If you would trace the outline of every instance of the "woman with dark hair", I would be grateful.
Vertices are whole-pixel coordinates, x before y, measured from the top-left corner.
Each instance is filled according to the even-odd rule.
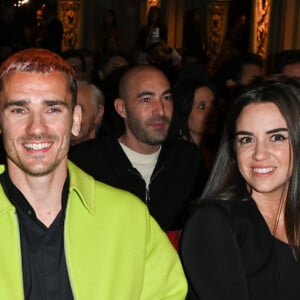
[[[170,136],[188,141],[196,145],[202,152],[208,172],[210,170],[215,156],[219,140],[217,132],[218,126],[218,97],[213,83],[206,81],[190,80],[188,81],[178,82],[173,89],[174,111],[172,124],[170,130]]]
[[[255,300],[300,299],[300,285],[296,283],[300,277],[300,155],[300,92],[299,83],[278,78],[266,81],[244,93],[232,106],[227,120],[217,156],[199,205],[189,218],[183,230],[181,242],[181,255],[186,274],[190,284],[190,299],[213,300],[242,300],[251,299]]]

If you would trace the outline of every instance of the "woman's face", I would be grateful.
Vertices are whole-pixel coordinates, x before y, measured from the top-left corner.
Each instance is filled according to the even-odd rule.
[[[291,145],[287,124],[281,113],[276,105],[270,102],[264,103],[252,103],[244,107],[239,116],[236,123],[236,134],[235,143],[237,163],[240,172],[248,185],[253,191],[252,195],[255,200],[262,199],[280,199],[285,188],[289,183],[292,171],[293,158],[292,154]]]
[[[201,87],[196,89],[194,95],[194,99],[193,104],[188,120],[188,127],[190,131],[191,136],[201,136],[204,134],[214,134],[216,130],[217,123],[216,116],[215,101],[215,97],[211,89],[207,87]]]

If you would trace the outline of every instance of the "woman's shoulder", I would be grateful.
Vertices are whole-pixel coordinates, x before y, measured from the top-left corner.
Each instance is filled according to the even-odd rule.
[[[254,212],[257,211],[257,208],[254,201],[249,197],[250,198],[246,198],[238,200],[234,200],[212,199],[205,199],[200,202],[197,206],[194,211],[194,213],[209,213],[222,214],[227,216],[230,217],[239,216],[237,215],[243,216],[244,214],[248,215],[250,211]]]
[[[254,253],[260,253],[259,263],[266,260],[272,248],[272,236],[253,199],[249,198],[244,200],[222,200],[216,199],[206,200],[200,203],[192,212],[186,222],[182,232],[182,243],[184,243],[189,239],[195,240],[200,239],[202,244],[208,241],[214,241],[220,238],[232,241],[238,245],[241,250],[241,255],[247,257],[251,251]],[[254,263],[257,257],[253,258]]]
[[[247,233],[260,231],[263,236],[268,235],[268,229],[253,199],[249,197],[241,200],[228,200],[212,199],[204,200],[195,207],[186,222],[186,226],[200,227],[206,228],[209,226],[211,227],[213,222],[215,229],[217,227],[221,229],[226,227],[239,236],[242,236]]]
[[[235,211],[240,205],[240,201],[225,200],[213,199],[203,200],[191,211],[186,223],[186,227],[205,227],[211,224],[213,219],[215,227],[218,223],[222,228],[225,224],[225,223],[229,225],[231,222],[231,218],[235,215]]]

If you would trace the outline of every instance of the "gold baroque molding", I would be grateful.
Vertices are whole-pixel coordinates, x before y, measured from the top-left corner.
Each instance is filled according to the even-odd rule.
[[[223,42],[224,41],[227,29],[228,14],[229,6],[229,0],[225,1],[213,1],[209,3],[208,10],[208,23],[207,32],[208,42],[207,40],[208,55],[210,58],[210,63],[213,64],[220,52],[222,48]]]
[[[75,48],[78,42],[78,36],[80,16],[80,0],[62,0],[61,3],[61,10],[63,26],[64,26],[63,43],[64,48]]]
[[[270,23],[271,5],[272,0],[255,0],[255,10],[253,16],[254,14],[253,20],[254,18],[254,31],[253,38],[254,52],[260,55],[264,58],[266,58],[267,54],[268,45],[269,27]]]

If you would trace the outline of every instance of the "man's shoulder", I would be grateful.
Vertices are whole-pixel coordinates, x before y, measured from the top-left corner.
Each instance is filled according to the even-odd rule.
[[[89,205],[94,206],[93,202],[94,203],[99,203],[96,205],[107,206],[116,206],[120,208],[122,205],[134,207],[143,207],[144,205],[141,200],[131,193],[119,188],[114,187],[103,182],[98,181],[81,169],[69,161],[68,168],[70,175],[71,184],[71,188],[77,190],[79,195],[84,198]]]
[[[90,157],[96,156],[100,156],[100,154],[105,153],[109,154],[116,149],[117,142],[117,138],[109,136],[105,137],[104,137],[88,140],[81,143],[72,147],[71,148],[69,152],[69,156],[71,159],[78,156],[87,155]]]
[[[162,148],[165,149],[167,149],[169,151],[178,152],[191,153],[195,153],[195,154],[200,152],[196,145],[195,145],[192,143],[187,141],[176,139],[168,139],[162,144]]]
[[[90,139],[82,142],[71,147],[71,150],[78,151],[86,149],[95,148],[97,148],[104,144],[107,144],[109,139],[107,138],[109,137],[104,137],[100,138]]]
[[[129,161],[126,155],[119,144],[117,139],[111,137],[92,141],[85,142],[80,145],[75,146],[69,153],[69,159],[83,170],[98,180],[114,185],[116,178],[120,178],[123,183],[123,177],[124,173],[127,174],[127,170],[131,166]]]
[[[189,142],[181,140],[172,139],[166,141],[162,144],[161,159],[166,160],[164,159],[171,161],[176,160],[177,163],[190,163],[195,164],[195,166],[203,165],[203,156],[201,152],[201,150],[199,150],[197,146]]]

